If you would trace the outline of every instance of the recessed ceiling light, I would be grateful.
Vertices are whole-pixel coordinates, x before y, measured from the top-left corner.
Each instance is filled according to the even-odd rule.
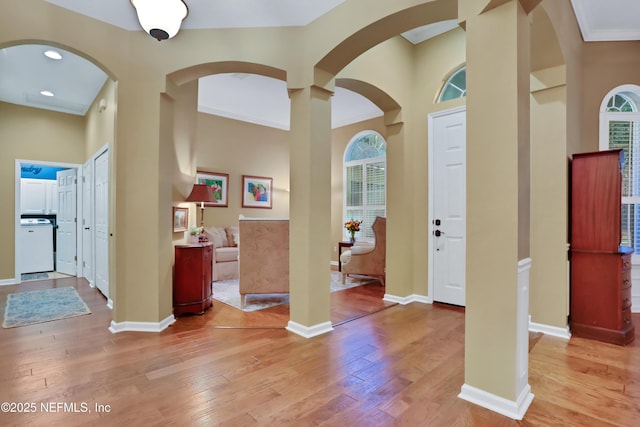
[[[41,95],[49,97],[53,97],[54,95],[51,91],[45,90],[44,90],[40,92]]]
[[[62,59],[62,55],[58,52],[54,50],[48,50],[44,52],[44,55],[51,59],[58,60]]]

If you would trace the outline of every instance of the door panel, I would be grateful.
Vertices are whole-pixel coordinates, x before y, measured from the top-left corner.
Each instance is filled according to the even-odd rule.
[[[77,275],[76,250],[76,202],[76,173],[75,169],[67,169],[56,173],[58,185],[58,201],[56,255],[56,271],[73,276]]]
[[[433,169],[433,190],[434,235],[432,236],[433,264],[434,301],[447,303],[461,306],[465,306],[466,260],[466,112],[462,111],[437,117],[433,121]]]
[[[95,251],[94,264],[95,284],[105,297],[109,298],[109,244],[108,240],[109,232],[109,156],[108,151],[106,151],[96,158],[94,168],[94,209],[94,221]]]
[[[93,208],[92,198],[93,174],[93,159],[83,165],[82,193],[83,191],[82,206],[82,275],[89,281],[92,286],[95,286],[95,279],[93,273]]]

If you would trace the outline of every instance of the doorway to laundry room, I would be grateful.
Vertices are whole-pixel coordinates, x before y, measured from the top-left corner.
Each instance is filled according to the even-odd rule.
[[[78,172],[81,165],[23,160],[16,160],[16,188],[15,192],[16,210],[15,269],[17,282],[38,279],[57,278],[78,275],[78,191]]]

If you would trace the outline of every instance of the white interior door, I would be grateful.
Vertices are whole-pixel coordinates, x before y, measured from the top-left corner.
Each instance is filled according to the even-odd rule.
[[[93,205],[92,201],[93,173],[93,160],[90,160],[83,165],[82,191],[83,193],[82,206],[82,276],[86,278],[92,286],[95,286],[95,281],[93,273]]]
[[[56,257],[56,271],[66,274],[75,276],[77,274],[76,249],[76,229],[77,225],[76,218],[76,169],[67,169],[56,173],[58,185],[58,201]]]
[[[105,297],[109,298],[109,242],[108,242],[109,230],[109,155],[107,150],[96,158],[94,166],[94,209],[94,220],[95,252],[94,263],[95,285],[102,292]]]
[[[433,199],[433,230],[431,247],[433,252],[433,301],[465,306],[466,256],[466,110],[435,116],[432,121],[433,167],[432,183]]]

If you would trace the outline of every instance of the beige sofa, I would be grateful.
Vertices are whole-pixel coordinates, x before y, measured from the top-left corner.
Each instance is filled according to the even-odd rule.
[[[239,226],[227,226],[225,227],[210,227],[205,229],[204,233],[214,245],[212,272],[212,280],[216,281],[232,279],[236,279],[239,277],[238,270],[238,260]]]
[[[289,293],[289,219],[264,219],[240,218],[239,223],[240,240],[239,261],[239,286],[242,307],[244,307],[246,294],[268,294]]]

